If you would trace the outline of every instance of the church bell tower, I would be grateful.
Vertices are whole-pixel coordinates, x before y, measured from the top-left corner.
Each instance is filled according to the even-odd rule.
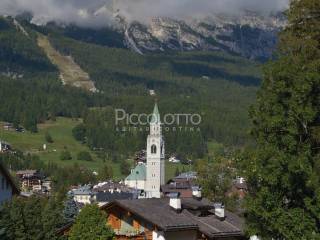
[[[164,140],[162,134],[162,125],[160,120],[160,116],[158,108],[157,103],[155,104],[150,124],[150,132],[147,139],[147,163],[146,188],[145,190],[146,194],[146,198],[160,198],[160,187],[165,184],[165,155]]]

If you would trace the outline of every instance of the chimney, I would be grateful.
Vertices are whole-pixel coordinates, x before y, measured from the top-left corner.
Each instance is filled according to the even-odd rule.
[[[224,205],[221,203],[215,203],[214,206],[215,210],[215,214],[218,219],[222,221],[225,219],[225,212]]]
[[[192,189],[192,194],[195,199],[200,200],[202,199],[202,195],[201,188],[198,186],[193,186]]]
[[[181,209],[181,204],[180,193],[171,193],[168,195],[170,199],[169,204],[172,209],[177,212],[181,212],[182,208]]]

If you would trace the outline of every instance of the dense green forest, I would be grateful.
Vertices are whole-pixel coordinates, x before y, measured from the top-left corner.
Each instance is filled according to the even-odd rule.
[[[140,55],[121,48],[116,44],[110,47],[108,38],[104,39],[99,31],[93,32],[86,29],[78,32],[70,27],[62,30],[56,27],[39,28],[27,23],[20,22],[28,33],[28,36],[12,24],[13,19],[0,19],[0,75],[0,100],[5,103],[0,106],[0,120],[22,125],[29,130],[37,131],[36,124],[57,116],[76,117],[84,118],[83,131],[85,135],[82,140],[93,149],[102,149],[108,153],[116,152],[128,155],[144,147],[146,133],[119,132],[114,125],[114,110],[118,108],[125,109],[127,113],[152,113],[154,97],[149,96],[149,89],[155,89],[161,114],[170,113],[199,113],[202,117],[200,132],[165,132],[168,152],[176,152],[191,157],[202,157],[206,152],[206,142],[213,140],[229,146],[241,146],[245,144],[249,126],[247,113],[248,107],[254,101],[256,89],[259,82],[259,68],[254,62],[235,56],[217,52],[192,52]],[[63,86],[60,81],[58,70],[47,58],[36,42],[37,31],[48,36],[52,45],[64,55],[71,55],[76,63],[89,74],[100,92],[93,94],[73,87]],[[88,41],[86,36],[92,34],[98,38],[96,42]],[[117,39],[114,35],[110,39]]]
[[[246,153],[243,159],[249,187],[249,195],[246,200],[246,218],[247,232],[251,235],[257,235],[263,239],[286,239],[290,240],[313,239],[320,239],[320,178],[319,174],[320,168],[320,50],[320,0],[291,0],[290,8],[287,12],[288,25],[281,33],[276,60],[265,66],[263,84],[258,94],[257,101],[251,112],[251,118],[253,123],[252,134],[257,143],[255,149]]]

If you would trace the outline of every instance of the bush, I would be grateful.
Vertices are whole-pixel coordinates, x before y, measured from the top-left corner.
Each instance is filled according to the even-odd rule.
[[[77,125],[77,126],[73,128],[72,132],[73,136],[76,140],[81,142],[83,143],[85,142],[86,134],[86,129],[84,125],[85,124],[81,124]]]
[[[71,160],[72,158],[71,153],[67,150],[65,150],[61,152],[60,159],[63,160]]]
[[[81,151],[83,152],[79,152],[77,156],[78,161],[79,160],[86,161],[91,161],[93,160],[91,155],[90,153],[86,151]]]
[[[52,138],[52,137],[49,132],[46,132],[45,135],[45,139],[47,143],[53,143],[54,142]]]

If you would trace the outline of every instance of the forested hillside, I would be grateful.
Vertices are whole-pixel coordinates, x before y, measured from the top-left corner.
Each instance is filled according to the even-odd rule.
[[[107,47],[102,44],[88,43],[86,35],[91,33],[82,32],[80,37],[69,38],[67,31],[62,32],[52,28],[39,28],[29,24],[23,24],[27,35],[20,29],[14,26],[12,19],[2,19],[0,26],[1,47],[0,51],[1,75],[0,101],[7,103],[0,106],[0,120],[21,124],[30,130],[37,131],[36,124],[57,116],[76,117],[84,117],[83,133],[82,140],[93,149],[103,149],[107,152],[120,152],[125,154],[130,154],[144,147],[145,133],[123,133],[115,131],[114,114],[114,108],[123,108],[129,113],[151,113],[153,105],[154,98],[149,96],[149,90],[153,89],[157,94],[161,113],[198,113],[202,115],[201,132],[186,132],[166,133],[167,147],[169,152],[183,153],[189,156],[198,157],[206,153],[206,142],[214,140],[229,146],[240,146],[245,143],[247,130],[249,126],[247,112],[249,105],[254,102],[256,89],[259,84],[259,68],[254,62],[238,57],[217,52],[189,52],[158,54],[153,54],[142,56],[125,49]],[[93,94],[73,87],[63,86],[59,78],[59,71],[49,60],[36,43],[38,35],[37,30],[46,35],[55,49],[65,56],[72,56],[73,60],[85,71],[90,75],[100,93]]]

